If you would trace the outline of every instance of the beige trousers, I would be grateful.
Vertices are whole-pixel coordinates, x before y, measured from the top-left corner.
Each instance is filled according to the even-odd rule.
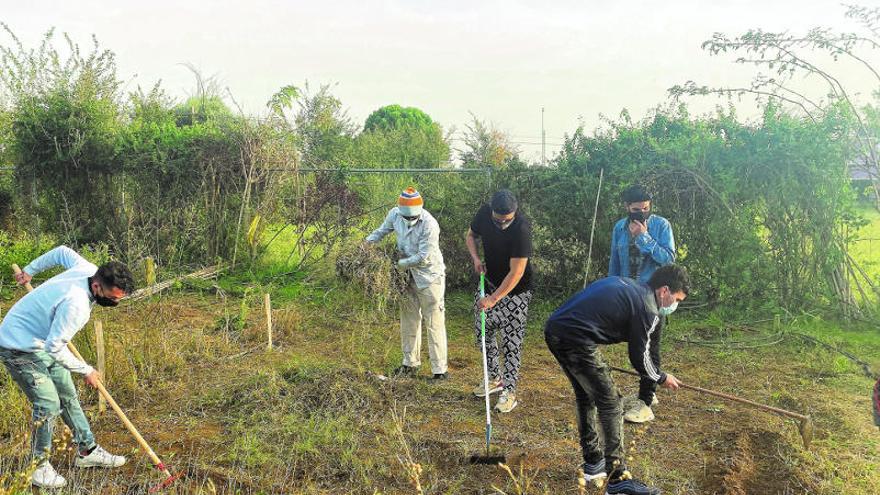
[[[422,289],[417,288],[414,282],[411,278],[401,299],[400,331],[404,365],[415,367],[421,365],[421,331],[423,327],[426,331],[428,340],[428,347],[432,370],[434,374],[447,373],[447,338],[445,324],[445,277],[440,277],[427,287]]]

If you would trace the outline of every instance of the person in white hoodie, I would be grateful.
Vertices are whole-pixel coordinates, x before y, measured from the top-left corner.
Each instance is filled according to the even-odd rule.
[[[29,283],[34,275],[60,265],[65,271],[51,278],[16,302],[0,323],[0,360],[32,405],[33,430],[30,453],[39,464],[32,476],[32,484],[45,488],[59,488],[66,485],[66,480],[54,470],[49,461],[55,419],[60,415],[72,432],[78,451],[74,464],[78,467],[118,467],[125,463],[125,457],[111,454],[98,445],[80,405],[70,372],[82,374],[89,386],[96,387],[101,377],[94,368],[76,358],[67,346],[74,336],[89,321],[92,305],[115,306],[135,289],[132,274],[124,264],[110,261],[99,268],[66,246],[60,246],[42,255],[25,267],[15,280],[22,285]]]

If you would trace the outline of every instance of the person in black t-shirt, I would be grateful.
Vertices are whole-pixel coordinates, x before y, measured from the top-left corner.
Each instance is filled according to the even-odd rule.
[[[532,255],[531,224],[519,210],[516,198],[508,189],[494,193],[490,204],[482,206],[475,215],[466,236],[466,243],[476,273],[485,273],[487,281],[486,297],[480,298],[478,293],[475,305],[476,314],[475,325],[478,346],[480,346],[480,310],[486,310],[486,352],[490,379],[489,394],[502,392],[494,409],[499,412],[510,412],[517,404],[516,391],[529,304],[532,297],[532,267],[528,260]],[[496,335],[500,331],[504,358],[504,370],[502,374],[499,363],[499,350]],[[477,248],[477,240],[482,241],[485,264],[480,258]],[[481,384],[474,389],[475,396],[484,397],[485,388]]]

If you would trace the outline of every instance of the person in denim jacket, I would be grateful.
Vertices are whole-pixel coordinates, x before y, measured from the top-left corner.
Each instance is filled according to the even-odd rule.
[[[635,184],[624,191],[622,198],[628,215],[615,223],[612,236],[611,255],[608,276],[628,277],[646,284],[658,267],[675,263],[675,244],[671,224],[667,219],[651,213],[652,197],[644,187]],[[643,423],[655,419],[651,406],[658,404],[656,396],[656,384],[642,379],[638,396],[631,396],[624,399],[625,414],[624,420],[635,423]],[[659,352],[657,358],[659,363]]]
[[[629,188],[622,195],[628,217],[621,219],[615,224],[612,236],[611,255],[608,276],[630,277],[646,284],[657,267],[675,263],[675,244],[671,224],[667,219],[651,213],[652,197],[643,187],[637,185]]]

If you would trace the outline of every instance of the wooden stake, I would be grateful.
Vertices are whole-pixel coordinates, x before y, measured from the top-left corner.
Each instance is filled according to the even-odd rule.
[[[266,293],[264,296],[264,306],[266,317],[267,333],[268,339],[268,343],[267,347],[269,351],[273,349],[272,318],[271,311],[271,305],[270,294]]]
[[[153,257],[147,257],[145,260],[145,281],[147,287],[154,285],[156,282],[156,278],[155,263]]]
[[[106,380],[106,372],[105,347],[102,322],[100,320],[96,320],[94,324],[97,361],[97,369],[103,380]],[[103,395],[99,394],[98,411],[100,415],[106,411],[106,401]]]
[[[591,258],[593,243],[598,207],[604,173],[604,168],[600,168],[599,180],[597,190],[591,229],[587,259],[585,264],[584,273],[584,279],[583,288],[586,288],[588,281],[589,273],[591,266]]]

